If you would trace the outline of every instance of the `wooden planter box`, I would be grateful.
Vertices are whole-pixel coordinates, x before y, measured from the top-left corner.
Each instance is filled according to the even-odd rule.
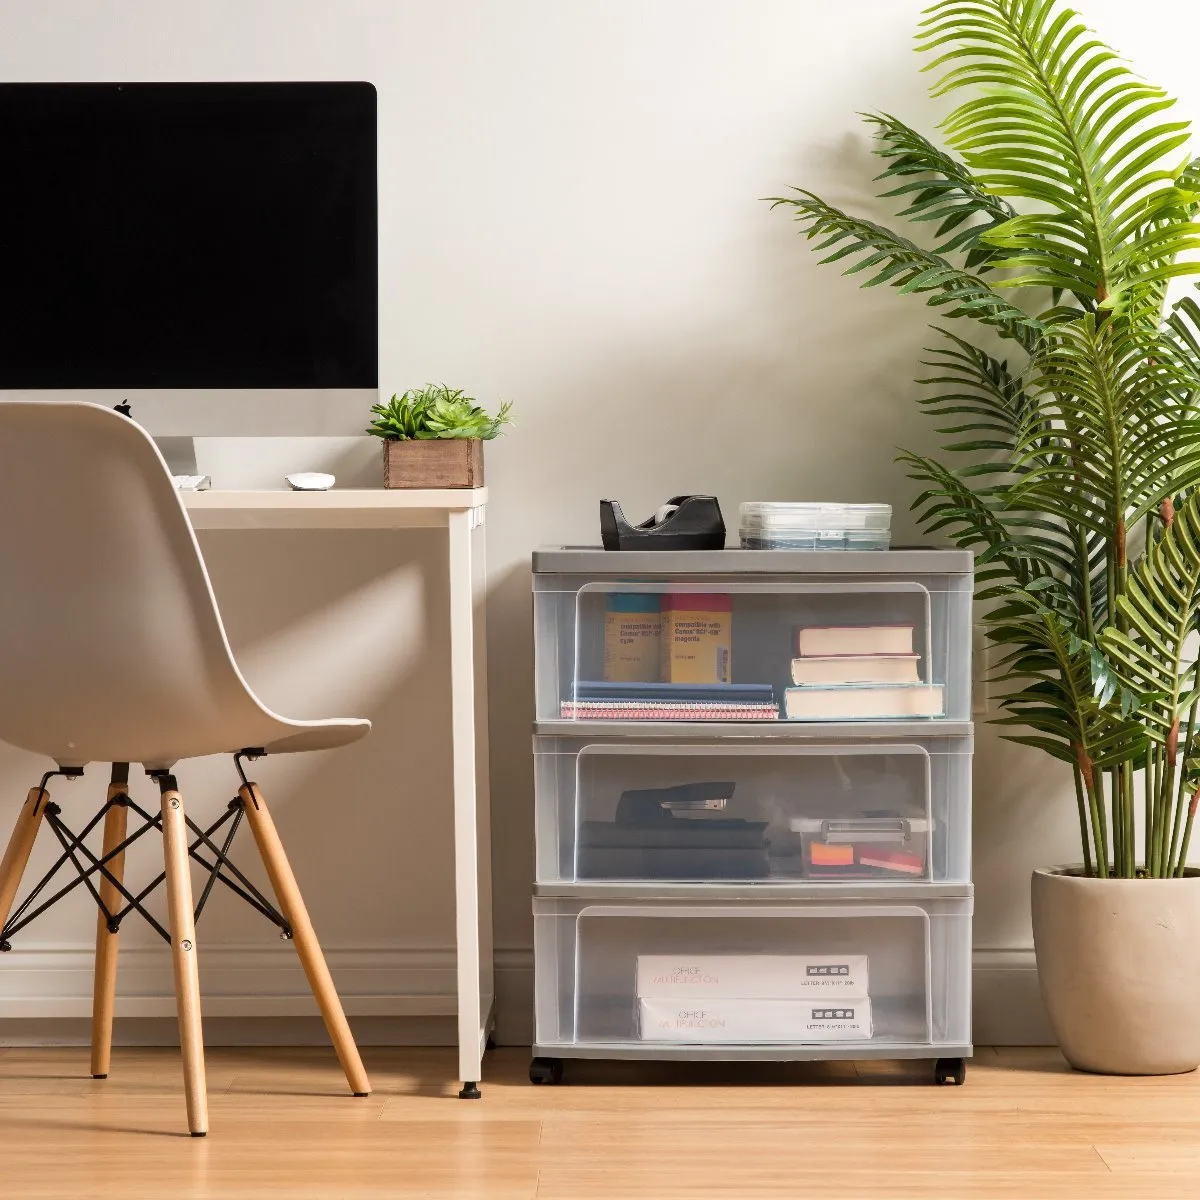
[[[479,439],[435,439],[431,440],[385,440],[383,445],[384,455],[384,488],[432,489],[437,488],[476,488],[484,485],[483,441]]]

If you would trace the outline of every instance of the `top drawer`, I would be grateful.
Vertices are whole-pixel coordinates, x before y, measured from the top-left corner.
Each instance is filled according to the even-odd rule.
[[[728,551],[696,553],[611,554],[562,551],[535,555],[536,712],[538,720],[773,720],[787,715],[787,691],[797,683],[792,715],[806,721],[930,718],[970,720],[972,572],[968,553],[932,551],[809,553]],[[723,569],[688,569],[689,559]],[[547,569],[575,564],[588,568],[577,572]]]

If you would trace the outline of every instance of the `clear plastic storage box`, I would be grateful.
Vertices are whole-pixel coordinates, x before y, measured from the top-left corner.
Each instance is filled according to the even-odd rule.
[[[781,906],[751,902],[617,903],[580,898],[534,898],[536,1042],[539,1053],[595,1048],[658,1057],[665,1042],[713,1049],[726,1056],[738,1048],[781,1044],[827,1058],[835,1047],[845,1056],[953,1049],[963,1053],[970,1041],[971,898],[967,894],[926,900],[805,902]],[[841,1026],[831,1032],[822,1022],[841,1019]],[[747,1028],[762,1034],[742,1038]]]
[[[935,688],[933,701],[944,720],[970,720],[972,555],[958,551],[890,551],[886,553],[751,551],[613,553],[567,549],[534,554],[534,595],[537,653],[536,712],[537,721],[663,717],[679,721],[740,718],[755,722],[776,720],[792,678],[800,631],[857,627],[893,632],[890,648],[911,649],[915,681]],[[657,705],[658,698],[678,693],[686,703]],[[611,696],[621,702],[606,709],[594,698]],[[638,702],[643,696],[656,702],[643,707]],[[779,709],[761,703],[765,694]]]
[[[850,504],[747,502],[740,505],[740,540],[743,550],[887,550],[890,544],[891,506],[886,504]]]
[[[540,884],[600,881],[827,882],[897,883],[966,882],[970,879],[971,738],[968,732],[947,736],[914,735],[911,723],[872,736],[742,739],[539,736],[534,739],[537,805],[537,879]]]

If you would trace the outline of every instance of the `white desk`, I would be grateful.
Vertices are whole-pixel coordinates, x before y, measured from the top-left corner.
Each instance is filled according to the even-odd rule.
[[[336,489],[328,492],[296,492],[284,490],[180,492],[195,529],[445,529],[448,535],[452,769],[454,825],[457,966],[457,1012],[460,1080],[469,1085],[480,1081],[483,1052],[494,1021],[494,988],[486,679],[484,517],[488,491],[483,489],[435,490]]]

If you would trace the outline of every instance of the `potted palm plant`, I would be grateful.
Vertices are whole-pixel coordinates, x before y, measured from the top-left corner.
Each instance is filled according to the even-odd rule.
[[[1187,863],[1200,796],[1200,674],[1194,638],[1200,609],[1200,308],[1191,294],[1171,303],[1171,282],[1200,274],[1200,162],[1187,159],[1189,128],[1165,93],[1136,75],[1059,0],[941,0],[927,10],[916,41],[936,79],[932,94],[961,100],[941,125],[945,150],[888,114],[869,116],[883,163],[882,190],[926,236],[913,241],[800,190],[774,202],[790,209],[826,261],[923,299],[947,317],[925,359],[923,410],[940,421],[946,457],[899,456],[922,490],[913,507],[924,527],[976,551],[987,632],[1002,665],[996,676],[1006,737],[1050,754],[1074,788],[1083,862],[1036,871],[1033,880],[1034,935],[1042,990],[1056,1035],[1073,1066],[1092,1071],[1147,1074],[1192,1070],[1200,1061],[1200,881]]]
[[[373,419],[366,432],[384,440],[384,486],[390,488],[472,488],[484,486],[483,441],[495,439],[509,421],[510,403],[502,404],[495,416],[489,416],[474,399],[461,390],[448,388],[445,384],[431,384],[393,396],[387,403],[372,406]]]

